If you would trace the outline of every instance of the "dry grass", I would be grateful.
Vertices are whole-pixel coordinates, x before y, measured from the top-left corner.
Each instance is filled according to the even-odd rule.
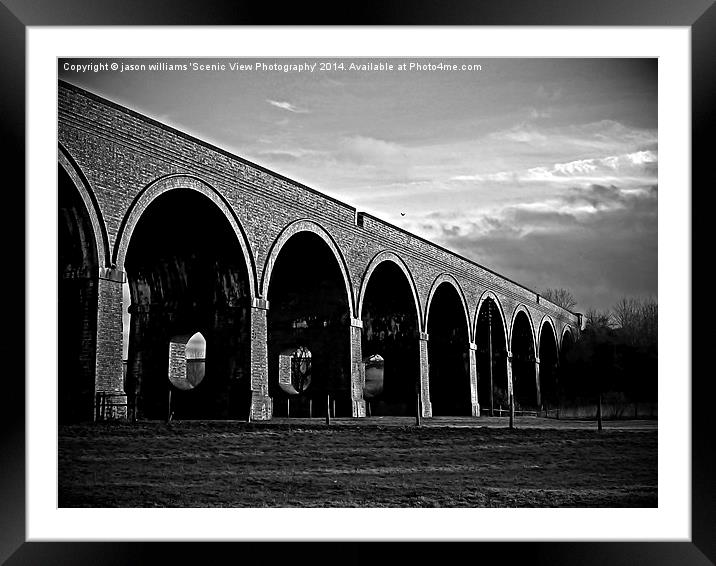
[[[657,507],[657,430],[564,429],[451,427],[357,424],[351,421],[335,422],[330,428],[318,422],[297,424],[250,424],[238,422],[198,422],[77,425],[59,429],[59,506],[64,507],[555,507]]]

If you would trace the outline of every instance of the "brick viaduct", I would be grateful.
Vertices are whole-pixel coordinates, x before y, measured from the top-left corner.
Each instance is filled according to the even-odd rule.
[[[560,358],[578,336],[582,316],[559,307],[534,292],[474,262],[314,190],[61,80],[58,87],[59,329],[58,382],[61,421],[93,419],[97,394],[106,394],[108,415],[125,417],[127,405],[141,418],[163,418],[168,402],[167,357],[172,336],[200,332],[206,341],[206,378],[193,392],[175,391],[176,417],[269,419],[287,412],[325,414],[329,394],[335,415],[359,417],[369,414],[480,415],[480,407],[516,405],[518,409],[543,408],[555,402]],[[299,395],[285,384],[292,354],[302,345],[311,352],[311,384]],[[128,283],[131,298],[128,360],[123,359],[123,291]],[[278,362],[289,361],[288,371]]]

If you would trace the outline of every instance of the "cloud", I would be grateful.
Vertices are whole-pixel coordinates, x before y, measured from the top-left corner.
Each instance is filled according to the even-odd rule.
[[[451,181],[467,181],[490,182],[512,182],[516,183],[519,182],[519,175],[515,172],[509,172],[504,171],[500,172],[487,174],[461,175],[455,176],[450,178]]]
[[[578,308],[583,311],[592,306],[603,309],[610,308],[623,296],[655,296],[657,292],[658,225],[657,216],[658,191],[655,184],[627,190],[617,186],[592,185],[586,188],[571,188],[561,197],[491,209],[451,213],[434,212],[414,221],[408,228],[535,290],[551,287],[563,287],[571,290],[579,302]]]
[[[640,184],[656,182],[658,166],[658,152],[650,150],[646,150],[619,155],[613,155],[600,158],[582,159],[545,166],[539,166],[530,168],[525,171],[503,171],[494,173],[454,176],[449,180],[454,181],[488,182],[495,183],[528,183],[532,182],[570,184],[580,183],[584,185],[609,183]]]
[[[535,120],[546,119],[552,117],[552,111],[542,109],[538,109],[534,107],[530,107],[528,110],[528,115],[530,119]]]
[[[396,143],[375,138],[358,135],[344,138],[338,151],[338,157],[359,163],[382,164],[392,162],[396,160],[405,161],[408,157],[408,150]]]
[[[544,124],[538,127],[535,122],[523,121],[510,127],[494,131],[486,135],[489,141],[516,144],[515,150],[523,151],[525,145],[551,155],[562,153],[574,155],[579,152],[610,154],[620,154],[642,150],[657,149],[657,133],[656,129],[630,127],[614,120],[598,120],[600,121],[561,126]]]
[[[605,178],[636,177],[655,177],[658,160],[657,151],[639,151],[617,156],[609,156],[602,158],[594,158],[577,160],[564,163],[557,163],[550,167],[537,167],[529,169],[526,175],[522,176],[520,180],[527,181],[531,180],[559,182],[565,180],[570,182],[576,179],[593,179],[596,183]]]
[[[266,102],[273,106],[295,113],[309,113],[309,110],[300,108],[288,102],[284,101],[277,101],[269,99],[266,99]]]
[[[540,84],[536,92],[537,98],[548,101],[553,102],[557,101],[561,99],[563,94],[563,91],[561,87],[555,88],[550,88]]]
[[[530,126],[521,124],[506,130],[499,131],[491,134],[491,137],[500,140],[515,142],[522,144],[527,144],[542,145],[549,139],[546,135],[535,128]]]

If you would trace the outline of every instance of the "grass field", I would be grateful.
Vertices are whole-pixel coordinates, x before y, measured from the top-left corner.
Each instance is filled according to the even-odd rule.
[[[593,423],[569,423],[530,418],[518,419],[516,431],[505,428],[506,419],[425,420],[425,427],[413,427],[410,419],[334,420],[329,428],[321,421],[279,421],[266,424],[237,422],[107,423],[68,426],[59,428],[59,507],[517,507],[657,507],[657,424],[609,424],[599,433]]]

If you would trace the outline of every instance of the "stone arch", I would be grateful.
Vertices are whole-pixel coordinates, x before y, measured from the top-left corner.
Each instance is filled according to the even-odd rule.
[[[540,323],[539,329],[539,333],[537,341],[538,347],[536,351],[538,359],[540,357],[540,353],[539,348],[541,345],[541,339],[543,330],[545,325],[549,325],[551,329],[553,335],[555,346],[558,346],[559,343],[554,323],[552,319],[549,315],[544,315]]]
[[[524,312],[529,322],[530,332],[531,334],[533,351],[536,353],[538,351],[537,346],[535,340],[536,340],[534,326],[532,318],[530,312],[524,304],[521,303],[514,309],[509,328],[509,336],[510,342],[508,342],[510,351],[512,351],[512,342],[515,322],[518,314],[521,312]]]
[[[503,307],[499,299],[495,293],[489,290],[485,290],[482,294],[478,302],[478,304],[474,314],[473,329],[473,336],[476,336],[478,319],[480,311],[485,300],[490,299],[495,303],[499,311],[502,323],[502,328],[506,347],[509,349],[508,335],[506,318]]]
[[[529,309],[521,303],[514,308],[510,325],[510,333],[509,354],[511,358],[512,377],[514,397],[514,405],[518,410],[527,408],[533,410],[539,409],[541,402],[539,379],[539,374],[536,363],[537,353],[536,334],[534,324]],[[529,328],[528,336],[522,328],[526,324]],[[519,323],[520,313],[524,315],[525,320]]]
[[[352,286],[344,256],[332,236],[322,225],[307,219],[300,219],[283,226],[274,239],[262,261],[263,267],[260,289],[269,306],[266,316],[268,394],[273,399],[273,416],[315,416],[326,415],[326,400],[330,395],[332,415],[352,416],[356,389],[352,387],[351,320],[354,310]],[[310,358],[310,366],[305,364],[305,371],[301,371],[293,364],[298,358],[293,354],[300,350]]]
[[[452,285],[460,298],[464,310],[466,327],[468,331],[468,337],[469,341],[473,341],[472,326],[470,323],[468,306],[462,289],[458,281],[451,275],[446,273],[441,273],[434,281],[429,292],[426,306],[425,319],[423,327],[426,329],[428,328],[428,322],[430,314],[430,308],[434,295],[438,288],[442,283],[446,283]]]
[[[58,163],[67,174],[75,186],[82,200],[87,211],[95,238],[97,258],[101,266],[110,266],[110,253],[109,240],[105,223],[93,190],[92,190],[88,180],[67,150],[60,144],[58,147]]]
[[[310,232],[321,238],[330,249],[335,258],[343,277],[346,290],[346,297],[352,317],[354,310],[354,299],[353,288],[345,258],[335,241],[326,229],[315,222],[308,220],[298,220],[291,223],[284,228],[273,243],[267,257],[261,278],[260,297],[267,298],[273,268],[281,250],[287,241],[293,236],[301,232]]]
[[[413,276],[404,261],[396,254],[390,251],[384,250],[375,255],[367,267],[362,279],[357,308],[356,313],[356,318],[361,318],[366,289],[371,276],[377,267],[382,263],[386,261],[394,262],[404,274],[412,291],[416,310],[416,318],[420,331],[424,331],[422,324],[423,317],[416,285]]]
[[[231,222],[224,211],[196,185],[189,189],[185,178],[164,191],[156,191],[152,201],[149,197],[131,232],[125,231],[128,242],[124,259],[120,266],[126,273],[126,285],[122,300],[122,320],[125,330],[127,359],[125,389],[138,418],[163,418],[167,409],[167,363],[172,361],[171,346],[175,337],[201,333],[209,345],[209,356],[205,361],[207,379],[202,380],[201,385],[190,391],[173,386],[171,403],[177,417],[183,419],[209,418],[216,419],[245,417],[249,405],[251,366],[250,362],[252,285],[246,258]]]
[[[231,226],[241,248],[249,279],[249,287],[252,300],[256,295],[256,271],[248,240],[241,224],[231,207],[214,187],[194,176],[176,174],[163,177],[151,183],[141,191],[133,201],[123,219],[118,232],[113,254],[113,262],[118,270],[124,271],[124,263],[133,231],[145,210],[159,196],[171,190],[183,188],[197,191],[212,201],[221,211]]]
[[[575,333],[570,324],[566,324],[562,330],[559,341],[558,346],[560,354],[561,354],[562,347],[564,343],[565,334],[569,333],[573,344],[576,340],[575,337]]]
[[[539,325],[537,339],[538,350],[535,354],[537,363],[536,370],[536,381],[538,388],[538,404],[540,408],[549,410],[558,407],[561,396],[559,388],[560,384],[558,371],[559,363],[559,357],[558,338],[553,320],[550,315],[544,314]]]
[[[471,347],[472,341],[469,313],[464,295],[459,284],[453,276],[443,272],[434,281],[429,292],[426,307],[424,327],[429,336],[427,347],[429,401],[432,408],[432,415],[470,416],[474,414],[477,395],[471,375]]]

